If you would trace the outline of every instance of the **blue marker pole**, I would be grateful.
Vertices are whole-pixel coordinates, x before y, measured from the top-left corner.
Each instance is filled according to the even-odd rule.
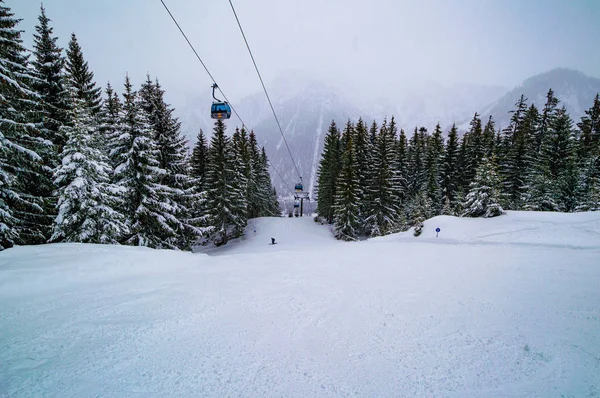
[[[440,231],[441,231],[439,227],[435,229],[436,233],[436,239],[438,236]]]

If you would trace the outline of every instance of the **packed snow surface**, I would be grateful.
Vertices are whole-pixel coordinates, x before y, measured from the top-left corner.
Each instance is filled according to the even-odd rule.
[[[356,243],[335,242],[328,229],[309,218],[252,219],[245,238],[208,253],[184,253],[140,248],[74,244],[59,244],[8,249],[0,254],[0,397],[414,397],[600,397],[600,213],[564,214],[511,212],[495,219],[461,219],[440,216],[426,222],[422,236],[416,238],[409,232]],[[271,236],[279,244],[269,245]]]

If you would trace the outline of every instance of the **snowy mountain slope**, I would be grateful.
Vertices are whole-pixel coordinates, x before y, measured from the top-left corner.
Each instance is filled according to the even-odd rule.
[[[41,396],[165,397],[282,396],[290,397],[385,396],[503,397],[592,396],[600,394],[600,290],[600,214],[509,213],[499,218],[466,220],[446,217],[427,220],[423,236],[398,235],[356,243],[335,242],[326,228],[308,219],[259,219],[249,226],[252,236],[215,256],[124,247],[65,244],[13,248],[0,253],[0,396],[20,397]],[[443,228],[439,239],[432,236],[434,226]],[[268,246],[270,235],[276,235],[279,245]]]
[[[499,99],[487,110],[482,110],[483,121],[492,115],[496,121],[496,126],[504,128],[510,123],[510,111],[514,109],[515,104],[522,94],[529,100],[528,104],[534,103],[540,109],[545,105],[547,91],[552,88],[556,97],[562,102],[558,106],[565,105],[571,117],[575,123],[579,122],[585,111],[592,106],[594,96],[600,92],[600,79],[588,76],[579,71],[563,68],[557,68],[547,72],[531,77]],[[469,120],[465,120],[461,125],[462,129],[467,129]]]

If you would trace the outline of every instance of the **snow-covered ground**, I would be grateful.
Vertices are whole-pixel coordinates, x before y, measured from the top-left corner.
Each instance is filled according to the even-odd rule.
[[[415,239],[410,232],[357,243],[336,242],[327,229],[308,218],[253,219],[247,237],[207,255],[124,247],[66,244],[13,248],[0,253],[0,397],[327,397],[350,396],[373,397],[587,397],[600,396],[600,213],[564,214],[510,212],[505,216],[489,220],[439,217],[427,221],[421,237]],[[280,243],[268,246],[271,235]],[[435,227],[441,227],[440,238],[435,238]]]

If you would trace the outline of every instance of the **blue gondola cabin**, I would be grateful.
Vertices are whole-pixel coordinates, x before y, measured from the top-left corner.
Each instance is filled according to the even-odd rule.
[[[231,116],[231,109],[230,105],[226,102],[214,102],[211,107],[211,118],[214,119],[229,119]]]

